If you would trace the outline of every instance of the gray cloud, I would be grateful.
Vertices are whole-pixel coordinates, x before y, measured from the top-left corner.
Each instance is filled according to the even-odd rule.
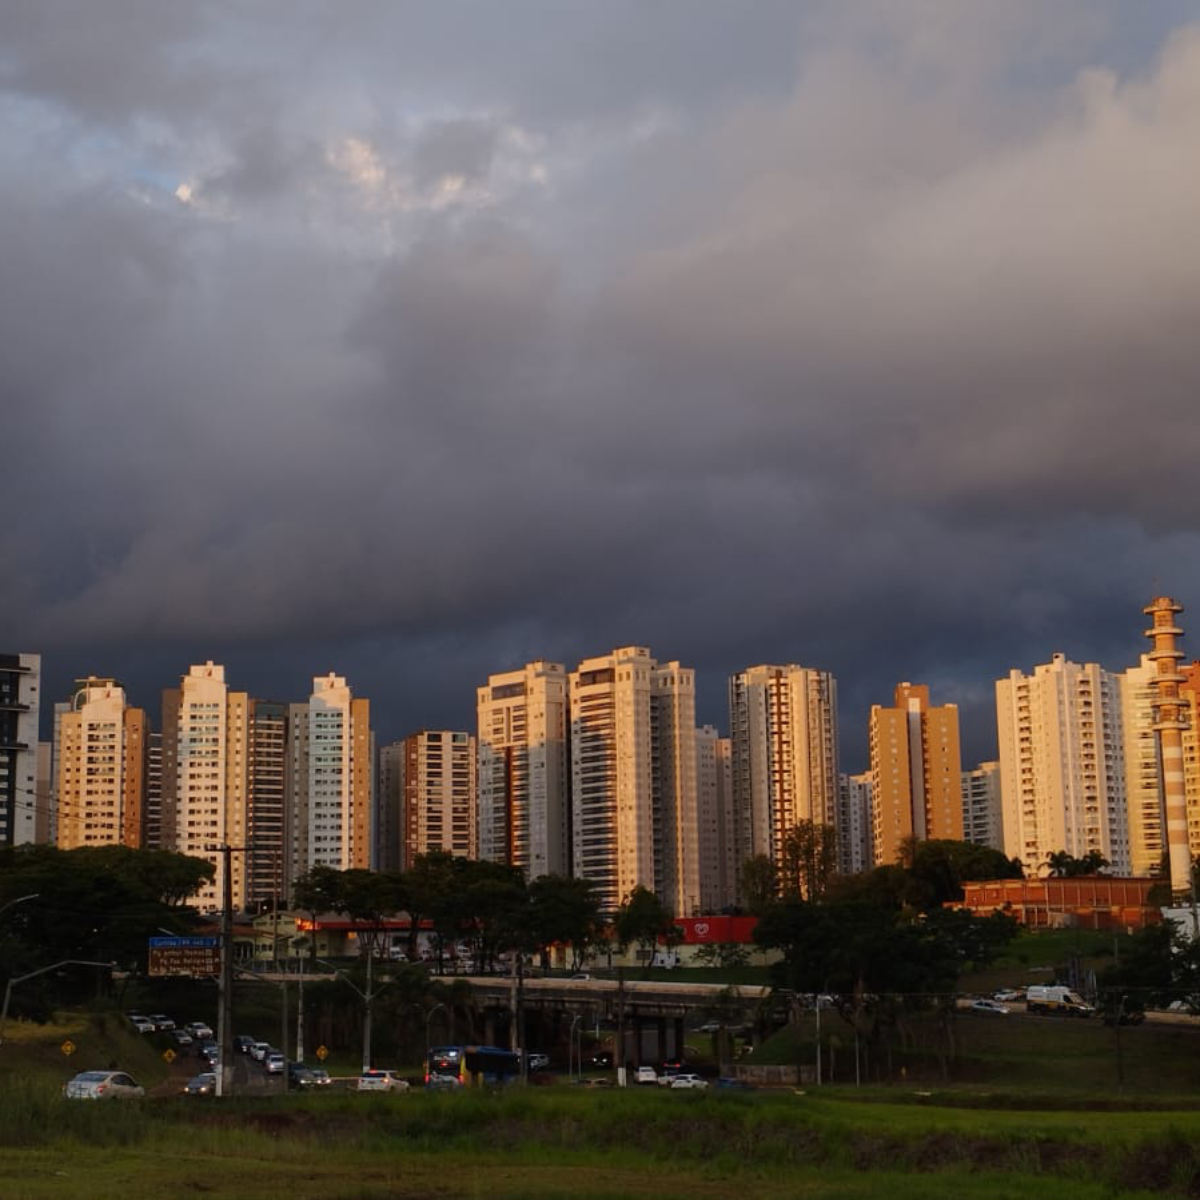
[[[364,1],[334,15],[324,5],[110,5],[104,23],[71,5],[9,5],[0,19],[1,384],[6,445],[19,447],[0,486],[22,519],[0,524],[0,556],[24,565],[0,590],[0,625],[21,649],[43,649],[57,682],[125,660],[144,688],[168,685],[196,654],[240,660],[262,694],[333,668],[374,697],[384,738],[421,723],[470,723],[473,682],[526,656],[575,657],[627,640],[694,662],[705,675],[705,718],[719,720],[724,674],[757,660],[801,660],[839,673],[851,758],[867,706],[900,678],[926,678],[978,716],[994,675],[1061,650],[1122,665],[1140,652],[1141,603],[1159,585],[1194,604],[1200,510],[1189,485],[1200,437],[1192,412],[1200,386],[1200,255],[1191,232],[1200,197],[1200,31],[1163,6],[1155,39],[1129,29],[1118,5],[876,5],[696,5],[375,5]]]

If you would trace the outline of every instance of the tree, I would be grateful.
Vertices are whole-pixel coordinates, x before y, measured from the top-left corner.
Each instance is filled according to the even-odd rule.
[[[395,872],[379,872],[362,869],[349,869],[341,874],[339,893],[333,911],[343,912],[361,926],[368,953],[376,957],[381,956],[385,939],[386,918],[394,915],[405,907],[407,889],[403,876]]]
[[[990,847],[949,839],[920,840],[909,838],[901,849],[908,876],[904,897],[905,903],[919,911],[927,912],[948,902],[964,899],[963,883],[970,880],[984,880],[1022,877],[1022,871],[1019,863]]]
[[[779,873],[776,865],[768,855],[758,854],[748,858],[743,862],[741,870],[741,890],[747,911],[753,915],[759,915],[779,899],[780,887]]]
[[[837,864],[837,841],[834,827],[805,819],[797,823],[785,833],[782,844],[779,880],[783,895],[812,900],[823,896]]]
[[[1076,877],[1096,874],[1111,864],[1098,850],[1091,850],[1081,857],[1076,857],[1064,850],[1049,853],[1045,865],[1049,867],[1051,877]]]
[[[310,915],[312,928],[309,942],[310,960],[315,966],[317,945],[316,928],[320,914],[324,913],[344,911],[344,901],[342,885],[342,872],[328,865],[316,864],[293,883],[293,905]]]
[[[671,913],[655,893],[641,885],[637,885],[631,890],[618,910],[614,922],[617,937],[623,948],[635,942],[647,961],[647,970],[652,966],[654,949],[660,938],[669,939],[674,935],[675,929]]]
[[[600,901],[593,880],[546,874],[530,882],[528,889],[530,929],[534,943],[541,950],[544,966],[548,965],[548,947],[555,943],[572,945],[572,969],[578,971],[582,965],[588,948],[595,940],[600,909]]]

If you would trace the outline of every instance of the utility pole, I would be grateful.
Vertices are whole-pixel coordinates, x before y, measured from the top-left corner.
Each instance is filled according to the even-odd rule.
[[[218,1034],[219,1050],[219,1064],[216,1081],[216,1095],[220,1097],[232,1095],[233,1066],[232,1001],[234,971],[232,853],[245,851],[245,847],[234,847],[226,844],[205,849],[221,854],[223,871],[221,935],[221,969],[219,980]]]
[[[296,1033],[296,1062],[303,1065],[304,1059],[304,964],[301,959],[298,983],[298,999]]]

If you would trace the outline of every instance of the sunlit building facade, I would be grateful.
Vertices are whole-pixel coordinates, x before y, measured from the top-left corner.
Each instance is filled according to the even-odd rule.
[[[63,849],[114,844],[138,848],[145,844],[144,829],[148,742],[148,724],[145,710],[128,706],[123,688],[116,680],[93,677],[78,681],[71,701],[56,712],[55,747],[57,814],[57,845]]]
[[[44,839],[50,825],[52,802],[49,794],[38,794],[38,752],[41,662],[40,655],[29,653],[0,653],[0,846],[25,844]]]
[[[732,746],[732,784],[739,866],[751,855],[765,855],[781,863],[784,839],[791,828],[803,820],[836,827],[839,796],[837,689],[832,673],[794,665],[756,665],[731,677],[729,684],[730,733]]]
[[[571,870],[570,805],[571,766],[568,756],[568,673],[562,664],[538,660],[516,670],[491,675],[476,693],[477,743],[478,853],[482,859],[519,866],[530,880],[546,874],[567,875]]]

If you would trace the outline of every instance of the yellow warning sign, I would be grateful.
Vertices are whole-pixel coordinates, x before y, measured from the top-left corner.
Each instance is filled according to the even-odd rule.
[[[76,1049],[75,1043],[68,1039],[62,1043],[60,1048],[62,1053],[68,1057],[74,1053]]]
[[[167,1048],[162,1055],[163,1060],[169,1064],[173,1063],[176,1057],[175,1051],[171,1048]]]
[[[323,1044],[317,1048],[316,1053],[319,1060],[324,1061],[328,1055],[328,1050]]]

